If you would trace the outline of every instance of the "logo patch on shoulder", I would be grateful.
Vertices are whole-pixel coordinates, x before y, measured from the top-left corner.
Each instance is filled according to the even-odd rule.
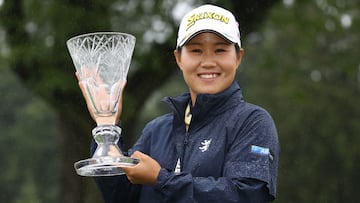
[[[270,159],[273,160],[273,157],[269,149],[269,148],[262,147],[254,145],[251,145],[251,153],[257,154],[260,155],[269,156]]]
[[[251,148],[251,152],[256,154],[263,155],[268,155],[270,153],[268,148],[260,147],[261,146],[252,145]]]

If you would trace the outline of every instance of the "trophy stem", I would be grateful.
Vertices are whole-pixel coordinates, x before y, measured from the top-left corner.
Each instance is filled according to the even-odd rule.
[[[76,171],[79,175],[86,176],[108,176],[119,175],[124,174],[120,167],[127,167],[136,165],[139,161],[136,159],[124,156],[117,144],[119,140],[121,132],[121,128],[115,125],[101,125],[94,128],[92,132],[94,139],[97,143],[97,147],[94,153],[92,158],[84,160],[79,161],[74,164]]]
[[[117,145],[121,132],[121,128],[117,126],[113,125],[100,125],[93,129],[92,133],[95,141],[96,141],[97,145],[97,149],[94,153],[93,158],[97,157],[114,156],[123,156],[123,154]]]

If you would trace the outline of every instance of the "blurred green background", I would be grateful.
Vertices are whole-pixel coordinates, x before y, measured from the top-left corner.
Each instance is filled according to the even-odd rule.
[[[158,115],[168,111],[167,105],[161,104],[160,99],[167,95],[174,95],[187,90],[172,54],[175,44],[177,28],[180,19],[185,12],[199,4],[214,3],[232,10],[240,21],[243,47],[245,51],[244,59],[237,76],[247,101],[265,107],[272,115],[277,125],[282,150],[279,167],[277,203],[306,202],[360,202],[356,185],[360,179],[360,0],[234,0],[210,1],[188,0],[101,0],[0,0],[0,186],[0,202],[21,203],[64,202],[85,203],[102,202],[101,198],[91,178],[77,176],[73,168],[73,162],[88,158],[91,130],[95,125],[88,113],[74,74],[74,67],[65,45],[67,39],[78,34],[99,31],[114,31],[127,32],[136,36],[137,40],[124,97],[124,108],[122,116],[123,134],[127,148],[133,144],[146,122]]]

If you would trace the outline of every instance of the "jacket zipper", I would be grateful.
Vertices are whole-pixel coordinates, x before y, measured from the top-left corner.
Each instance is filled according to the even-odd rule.
[[[191,113],[190,112],[190,107],[189,104],[186,108],[184,117],[185,129],[186,130],[185,133],[183,143],[183,149],[181,163],[180,168],[182,172],[183,170],[183,168],[186,150],[187,146],[189,142],[189,130],[191,123],[191,114],[190,116],[190,120],[188,120],[189,116],[187,114]]]
[[[187,146],[189,142],[189,128],[187,128],[186,131],[184,138],[183,145],[183,150],[181,162],[180,168],[182,172],[184,168],[184,160]]]

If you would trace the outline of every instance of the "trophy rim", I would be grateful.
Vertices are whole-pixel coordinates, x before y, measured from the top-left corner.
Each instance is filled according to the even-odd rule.
[[[93,32],[81,34],[74,36],[70,38],[66,41],[67,44],[71,43],[69,42],[71,41],[78,38],[82,38],[87,36],[98,35],[123,35],[127,36],[131,38],[133,38],[133,40],[136,40],[136,37],[133,35],[129,33],[122,32],[110,31],[101,31],[99,32]]]
[[[113,157],[109,156],[106,156],[102,157],[95,157],[78,161],[74,163],[74,167],[77,174],[81,176],[95,177],[98,176],[108,176],[121,175],[125,174],[120,167],[132,167],[136,165],[140,162],[140,160],[135,158],[124,156],[119,156]]]

